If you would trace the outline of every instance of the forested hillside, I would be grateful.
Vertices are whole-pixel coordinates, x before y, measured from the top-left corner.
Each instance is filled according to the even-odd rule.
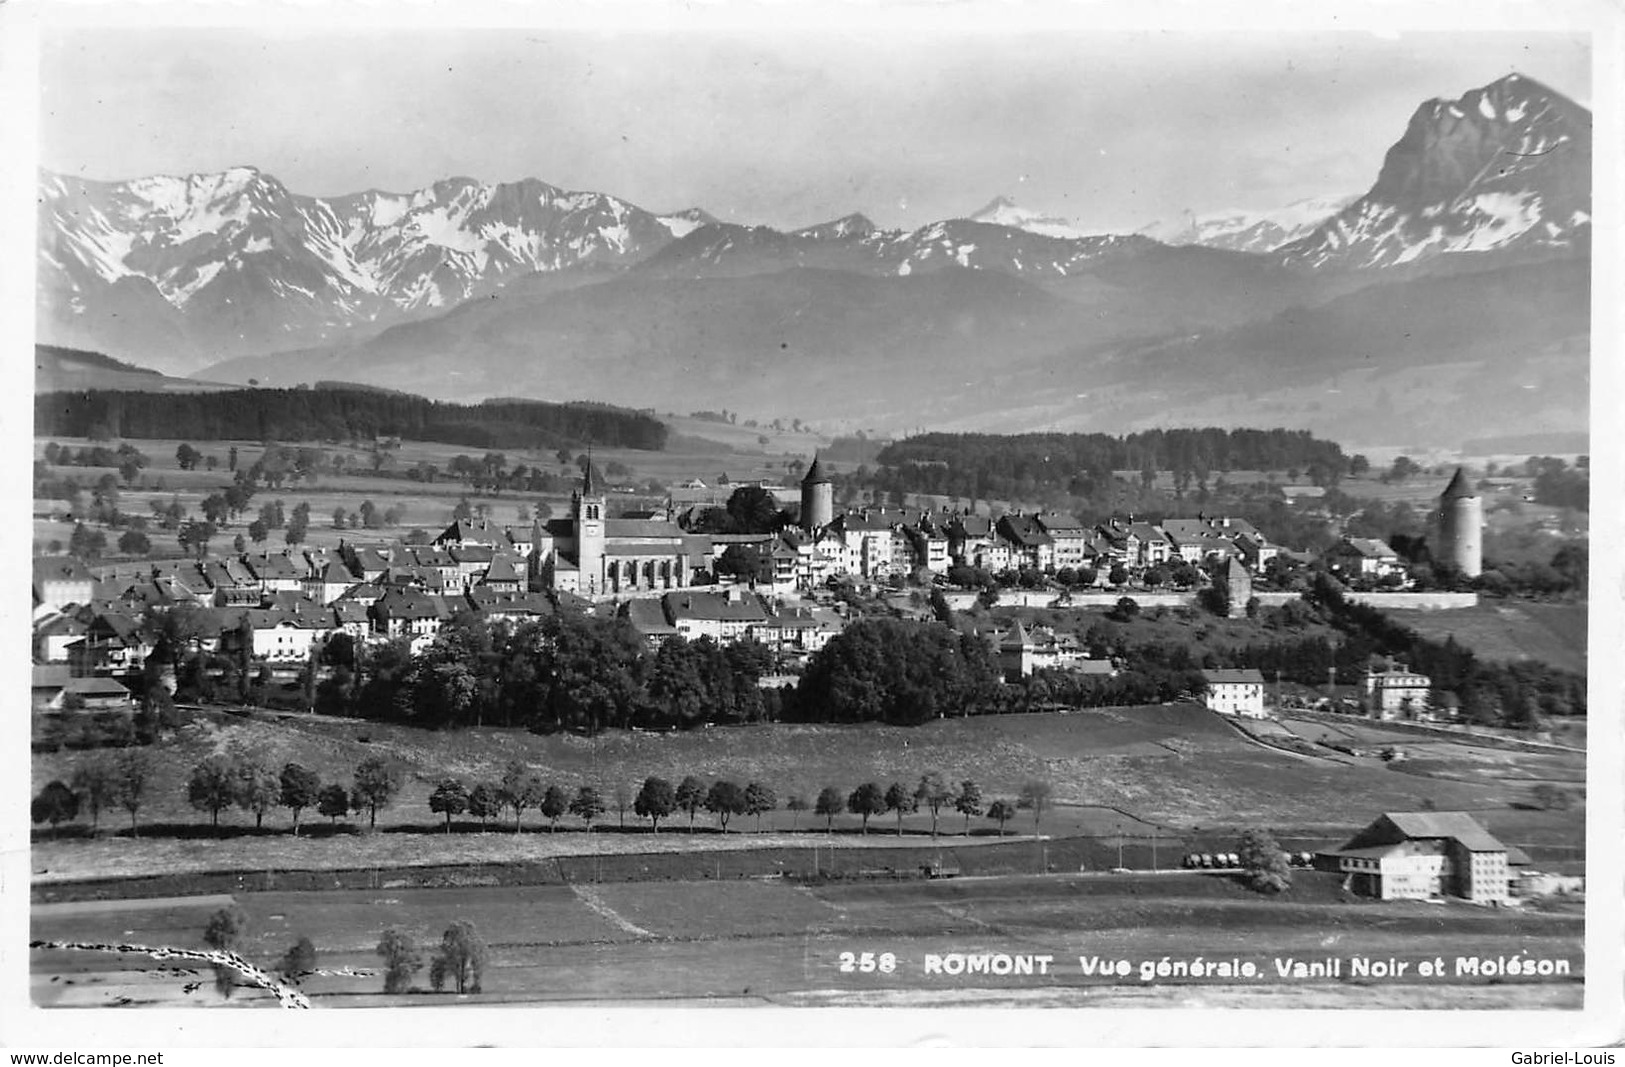
[[[887,445],[875,460],[890,475],[886,488],[969,497],[1025,498],[1048,491],[1077,492],[1074,484],[1082,476],[1108,476],[1115,471],[1167,471],[1201,480],[1213,471],[1301,469],[1319,484],[1334,485],[1348,470],[1349,459],[1335,442],[1317,439],[1306,430],[1204,429],[1155,430],[1119,436],[1103,434],[1033,434],[1011,435],[929,433]]]
[[[608,447],[660,450],[665,447],[667,427],[652,416],[602,405],[507,401],[467,405],[433,401],[407,394],[359,388],[301,389],[247,389],[199,395],[103,390],[41,393],[35,400],[35,434],[42,436],[148,438],[296,440],[340,440],[389,436],[483,448],[543,448],[590,443]]]

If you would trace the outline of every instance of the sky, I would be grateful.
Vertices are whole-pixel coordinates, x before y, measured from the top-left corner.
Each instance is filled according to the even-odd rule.
[[[404,192],[452,175],[504,182],[532,176],[561,187],[613,193],[655,212],[698,206],[727,221],[795,228],[859,211],[886,227],[913,227],[974,212],[996,195],[1099,231],[1133,230],[1189,212],[1277,208],[1300,198],[1364,193],[1417,105],[1432,97],[1453,98],[1515,70],[1591,105],[1591,57],[1585,36],[1511,31],[1445,34],[1104,32],[1073,25],[1036,32],[905,25],[776,29],[762,25],[657,33],[622,29],[180,28],[47,28],[40,39],[39,164],[53,170],[101,180],[255,165],[297,193],[328,196],[374,188]]]

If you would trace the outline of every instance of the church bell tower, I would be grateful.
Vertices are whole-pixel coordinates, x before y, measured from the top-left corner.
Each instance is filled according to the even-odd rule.
[[[573,498],[573,514],[581,591],[588,596],[603,593],[605,584],[604,563],[606,498],[596,489],[593,479],[593,465],[589,449],[581,487]]]

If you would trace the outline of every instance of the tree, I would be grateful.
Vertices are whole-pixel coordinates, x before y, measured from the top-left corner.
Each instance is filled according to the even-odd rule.
[[[902,836],[902,822],[903,816],[916,810],[918,803],[914,795],[900,782],[894,782],[887,789],[883,798],[886,810],[895,811],[897,820],[897,835]]]
[[[227,520],[230,510],[229,505],[223,493],[216,493],[208,495],[202,502],[201,507],[205,518],[217,524],[223,524]]]
[[[1119,622],[1129,622],[1139,614],[1139,605],[1134,598],[1125,596],[1118,599],[1115,605],[1107,614],[1108,619]]]
[[[324,787],[318,795],[317,805],[319,814],[330,819],[335,826],[338,819],[350,813],[350,795],[343,785],[335,783]]]
[[[1053,788],[1048,782],[1037,780],[1029,780],[1020,787],[1017,802],[1017,808],[1033,810],[1035,832],[1039,827],[1043,813],[1049,806]]]
[[[769,533],[779,528],[780,506],[775,496],[765,488],[755,485],[746,485],[732,491],[725,509],[734,533]]]
[[[804,794],[793,794],[785,801],[785,808],[793,814],[793,831],[798,829],[799,815],[804,811],[810,810],[811,805]]]
[[[1273,837],[1266,831],[1257,828],[1245,831],[1239,840],[1237,850],[1244,873],[1244,878],[1249,887],[1261,893],[1277,893],[1289,889],[1291,882],[1291,873],[1287,855]]]
[[[677,808],[676,794],[670,782],[665,779],[651,776],[645,780],[633,803],[633,810],[639,817],[650,818],[654,833],[658,833],[658,824],[659,820],[672,814]]]
[[[216,525],[212,522],[205,520],[182,523],[178,536],[178,542],[183,551],[193,552],[200,561],[206,556],[209,543],[217,532]]]
[[[550,826],[550,832],[556,832],[557,820],[569,811],[569,798],[562,788],[555,785],[549,785],[545,790],[538,807],[541,814],[549,820]]]
[[[429,805],[432,812],[444,814],[445,820],[445,833],[450,833],[452,816],[463,814],[468,808],[469,799],[468,792],[462,783],[454,779],[447,778],[441,780],[429,798]]]
[[[234,953],[248,928],[248,915],[239,905],[234,904],[218,910],[211,916],[202,937],[208,946],[219,951]],[[216,989],[225,997],[229,998],[235,986],[235,970],[222,964],[214,964]]]
[[[264,814],[279,802],[281,790],[280,776],[272,768],[253,758],[238,758],[235,768],[238,782],[236,801],[238,805],[254,814],[256,831],[262,827]]]
[[[322,784],[318,774],[294,762],[287,762],[282,770],[279,781],[279,802],[281,806],[289,808],[292,814],[294,836],[298,835],[300,812],[306,808],[316,806],[321,800]]]
[[[217,829],[219,811],[232,805],[236,800],[238,785],[236,769],[230,761],[221,756],[209,756],[194,766],[187,784],[188,800],[193,808],[210,813],[213,826]]]
[[[176,458],[179,468],[184,471],[192,470],[201,459],[203,455],[188,443],[181,443],[176,450]]]
[[[389,928],[384,931],[375,951],[384,961],[384,993],[400,993],[408,991],[413,976],[423,967],[421,953],[410,935],[396,928]]]
[[[490,820],[500,815],[502,807],[499,785],[482,782],[476,784],[468,793],[468,814],[480,820],[484,832]]]
[[[911,621],[883,618],[865,618],[852,623],[812,657],[796,691],[798,705],[820,708],[823,717],[836,722],[880,721],[898,725],[917,725],[973,705],[998,684],[990,652],[983,639],[955,632],[935,621]]]
[[[770,786],[754,781],[747,784],[744,793],[744,813],[756,817],[758,832],[760,832],[761,815],[777,808],[777,796]]]
[[[866,835],[869,818],[873,815],[880,814],[887,810],[885,793],[877,783],[863,783],[848,796],[846,804],[848,811],[861,817],[863,821],[862,833]]]
[[[540,803],[545,794],[545,790],[540,780],[523,762],[516,760],[508,763],[498,786],[498,794],[502,804],[512,809],[515,815],[515,832],[520,833],[523,811]]]
[[[747,809],[744,790],[735,782],[723,779],[714,783],[706,794],[704,805],[706,809],[717,817],[721,831],[726,834],[728,821],[733,815],[744,814]]]
[[[78,795],[64,783],[59,780],[51,780],[33,799],[31,805],[31,818],[34,823],[49,823],[54,837],[59,823],[73,820],[77,815],[80,801]]]
[[[94,560],[99,558],[105,550],[107,539],[104,532],[87,527],[81,522],[76,524],[69,540],[68,551],[70,555],[86,560]]]
[[[988,808],[987,817],[996,820],[999,825],[999,834],[1002,836],[1006,822],[1015,817],[1016,813],[1016,807],[1011,801],[1001,799],[993,802]]]
[[[595,787],[583,784],[569,804],[570,813],[582,819],[586,831],[591,832],[593,821],[606,810],[603,798]]]
[[[457,920],[445,931],[438,951],[431,965],[430,978],[433,987],[438,993],[449,979],[458,994],[480,992],[482,975],[488,956],[488,948],[470,920]]]
[[[624,783],[617,783],[613,793],[613,797],[618,817],[619,828],[624,830],[624,817],[627,810],[632,806],[633,796],[630,787]]]
[[[269,528],[264,519],[257,518],[249,523],[248,532],[250,538],[256,545],[265,542],[269,535]]]
[[[833,817],[845,811],[845,799],[837,788],[833,786],[825,786],[816,798],[815,813],[826,817],[826,833],[832,832]]]
[[[354,795],[358,800],[357,809],[364,807],[369,811],[369,829],[375,829],[377,811],[382,807],[388,806],[398,792],[402,783],[402,777],[398,768],[382,757],[369,757],[357,765],[354,778]]]
[[[85,760],[76,768],[70,780],[72,790],[81,797],[92,818],[92,835],[99,829],[99,815],[102,809],[117,805],[117,777],[112,758],[104,753],[95,753]]]
[[[151,550],[151,540],[145,533],[135,530],[129,530],[121,535],[117,543],[120,552],[127,555],[148,555]]]
[[[248,915],[239,905],[233,905],[219,909],[212,914],[206,926],[203,937],[206,944],[212,948],[223,951],[235,951],[248,927]]]
[[[939,771],[928,771],[920,780],[913,796],[917,804],[924,804],[932,815],[932,835],[934,839],[937,835],[939,814],[942,807],[952,800],[954,794]]]
[[[690,774],[684,777],[675,790],[675,802],[678,809],[687,813],[689,818],[689,827],[691,831],[696,813],[704,805],[706,796],[706,785],[698,778]]]
[[[286,951],[277,966],[277,970],[285,980],[297,983],[303,977],[315,971],[317,959],[315,946],[309,938],[301,936],[297,942]]]
[[[982,797],[980,789],[975,781],[967,779],[962,782],[958,793],[954,799],[955,810],[965,816],[965,832],[968,836],[970,817],[982,815]]]

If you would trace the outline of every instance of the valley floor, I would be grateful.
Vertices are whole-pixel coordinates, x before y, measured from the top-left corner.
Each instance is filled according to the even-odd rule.
[[[608,883],[542,887],[232,894],[251,919],[243,956],[267,967],[299,936],[312,938],[322,973],[304,980],[303,989],[318,1007],[479,1004],[646,1005],[1177,1007],[1205,1006],[1575,1008],[1584,988],[1583,917],[1577,905],[1558,910],[1484,909],[1465,904],[1379,903],[1344,896],[1335,876],[1302,871],[1286,896],[1262,898],[1218,876],[1193,874],[1009,876],[938,881],[795,884],[778,881]],[[161,1005],[226,1006],[209,976],[134,954],[35,949],[32,958],[34,1002],[40,1006]],[[470,919],[491,943],[481,995],[382,995],[374,946],[384,926],[398,927],[429,947],[452,919]],[[193,945],[221,897],[96,905],[35,905],[31,935],[36,940]],[[1566,962],[1568,977],[1543,979],[1423,978],[1416,973],[1424,960],[1523,955]],[[1164,959],[1252,962],[1257,978],[1148,979],[1139,968]],[[953,974],[952,954],[1050,958],[1031,974]],[[1340,977],[1282,977],[1283,961],[1339,961]],[[1406,963],[1399,977],[1353,976],[1357,958]],[[1130,975],[1085,974],[1084,960],[1128,960]],[[275,1005],[263,990],[240,989],[231,1005]],[[864,951],[876,954],[871,974],[859,964]]]

